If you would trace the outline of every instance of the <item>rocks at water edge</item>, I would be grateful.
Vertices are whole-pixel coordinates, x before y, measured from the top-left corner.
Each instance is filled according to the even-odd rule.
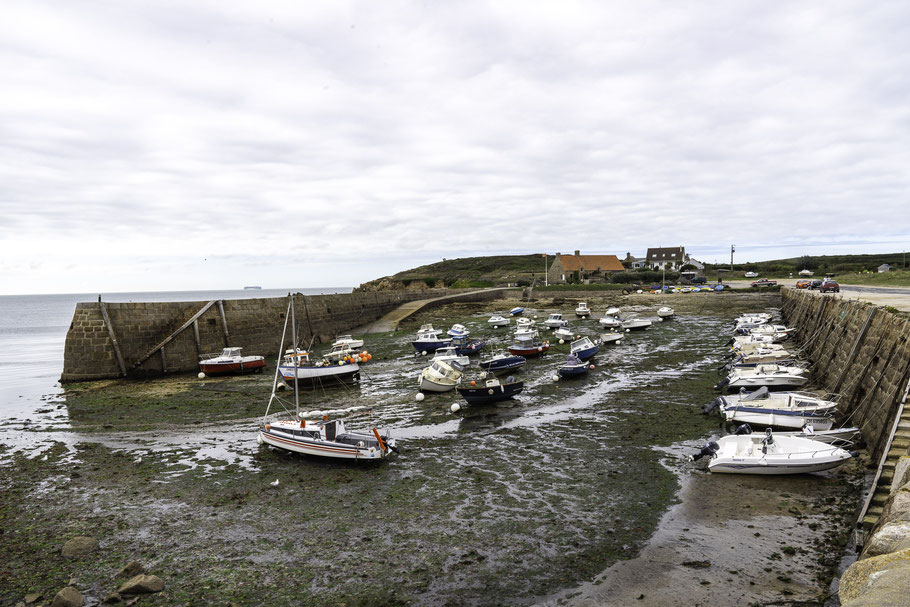
[[[125,582],[117,591],[120,595],[127,594],[135,594],[156,593],[162,591],[165,586],[164,581],[156,575],[138,574]]]
[[[62,555],[67,558],[78,558],[86,555],[98,549],[100,543],[95,538],[84,536],[76,536],[65,543],[62,549]]]
[[[132,561],[120,569],[116,575],[119,578],[132,578],[142,573],[146,573],[144,567],[136,561]]]
[[[83,598],[80,592],[75,588],[71,586],[67,586],[57,593],[51,603],[51,607],[83,607]]]

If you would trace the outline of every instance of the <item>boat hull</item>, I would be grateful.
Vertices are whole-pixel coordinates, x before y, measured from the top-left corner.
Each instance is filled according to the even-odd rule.
[[[599,351],[599,346],[595,346],[583,350],[573,351],[572,353],[580,359],[584,361],[589,359],[596,355]]]
[[[811,425],[817,430],[829,430],[833,425],[833,418],[817,412],[807,411],[795,411],[784,409],[773,409],[742,406],[733,406],[725,408],[723,412],[726,420],[731,422],[744,423],[757,426],[779,428],[800,429],[806,425]]]
[[[295,379],[295,370],[297,385],[325,385],[335,383],[345,383],[359,374],[359,367],[357,363],[348,363],[342,365],[302,366],[279,366],[279,372],[286,383],[292,386]]]
[[[527,364],[524,356],[512,356],[507,358],[496,359],[491,361],[482,361],[480,364],[481,369],[495,374],[508,372],[519,369]]]
[[[486,387],[457,388],[459,393],[468,404],[477,405],[487,404],[509,399],[520,393],[523,389],[524,383],[520,381],[498,386]]]
[[[484,340],[474,339],[463,345],[458,345],[454,346],[458,354],[470,356],[470,355],[479,354],[484,347],[486,343]]]
[[[849,458],[849,454],[845,457],[837,456],[822,457],[809,461],[802,462],[780,458],[768,458],[760,459],[731,457],[725,458],[716,458],[709,463],[708,468],[713,473],[724,473],[762,475],[784,475],[810,473],[824,471],[837,467]]]
[[[248,357],[252,360],[246,360],[237,362],[223,363],[210,363],[204,362],[200,363],[200,370],[207,375],[242,374],[247,373],[262,372],[266,365],[263,357]]]
[[[509,347],[508,350],[510,354],[517,356],[521,356],[526,358],[537,357],[542,355],[548,351],[550,347],[549,344],[543,344],[533,348],[521,348]]]
[[[605,334],[601,334],[600,341],[602,345],[611,344],[617,344],[621,342],[624,336],[622,333],[609,333]]]
[[[453,383],[441,383],[439,382],[421,375],[418,382],[419,389],[422,391],[435,392],[445,392],[453,390],[457,384]]]
[[[315,456],[351,460],[383,460],[388,453],[374,447],[362,448],[355,445],[350,445],[329,441],[304,438],[262,429],[259,435],[260,442],[283,450]]]
[[[411,342],[413,346],[418,353],[429,352],[435,352],[437,349],[451,345],[451,339],[443,339],[445,340],[419,341],[416,340]]]
[[[567,378],[578,377],[586,374],[589,370],[588,365],[584,364],[580,365],[570,365],[559,368],[557,372],[562,377]]]

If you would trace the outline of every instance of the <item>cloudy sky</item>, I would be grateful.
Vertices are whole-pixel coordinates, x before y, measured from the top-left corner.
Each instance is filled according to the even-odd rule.
[[[732,242],[742,262],[805,254],[902,251],[910,243],[910,3],[881,1],[551,2],[296,2],[4,1],[0,43],[0,293],[81,292],[222,288],[348,286],[447,256],[567,251],[642,255],[648,246],[680,246],[704,261],[727,260]]]

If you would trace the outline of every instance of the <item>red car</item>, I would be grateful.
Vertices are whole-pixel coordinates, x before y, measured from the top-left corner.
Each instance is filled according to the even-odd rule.
[[[830,279],[826,279],[819,288],[822,293],[829,292],[839,293],[839,284],[837,281]]]

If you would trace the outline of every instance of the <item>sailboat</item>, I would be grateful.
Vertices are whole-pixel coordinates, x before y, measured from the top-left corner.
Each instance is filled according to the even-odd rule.
[[[257,440],[260,445],[264,444],[285,450],[315,456],[356,460],[379,461],[398,451],[395,440],[381,434],[375,426],[368,432],[347,431],[342,420],[330,420],[327,415],[318,420],[308,420],[301,417],[298,382],[293,382],[294,394],[294,414],[289,418],[268,421],[273,404],[281,405],[287,412],[287,404],[277,394],[279,372],[277,364],[270,398],[259,428]],[[279,360],[282,356],[289,317],[293,326],[292,330],[294,347],[296,352],[296,321],[292,296],[288,308],[279,351]],[[296,367],[299,357],[293,356],[291,362]]]

